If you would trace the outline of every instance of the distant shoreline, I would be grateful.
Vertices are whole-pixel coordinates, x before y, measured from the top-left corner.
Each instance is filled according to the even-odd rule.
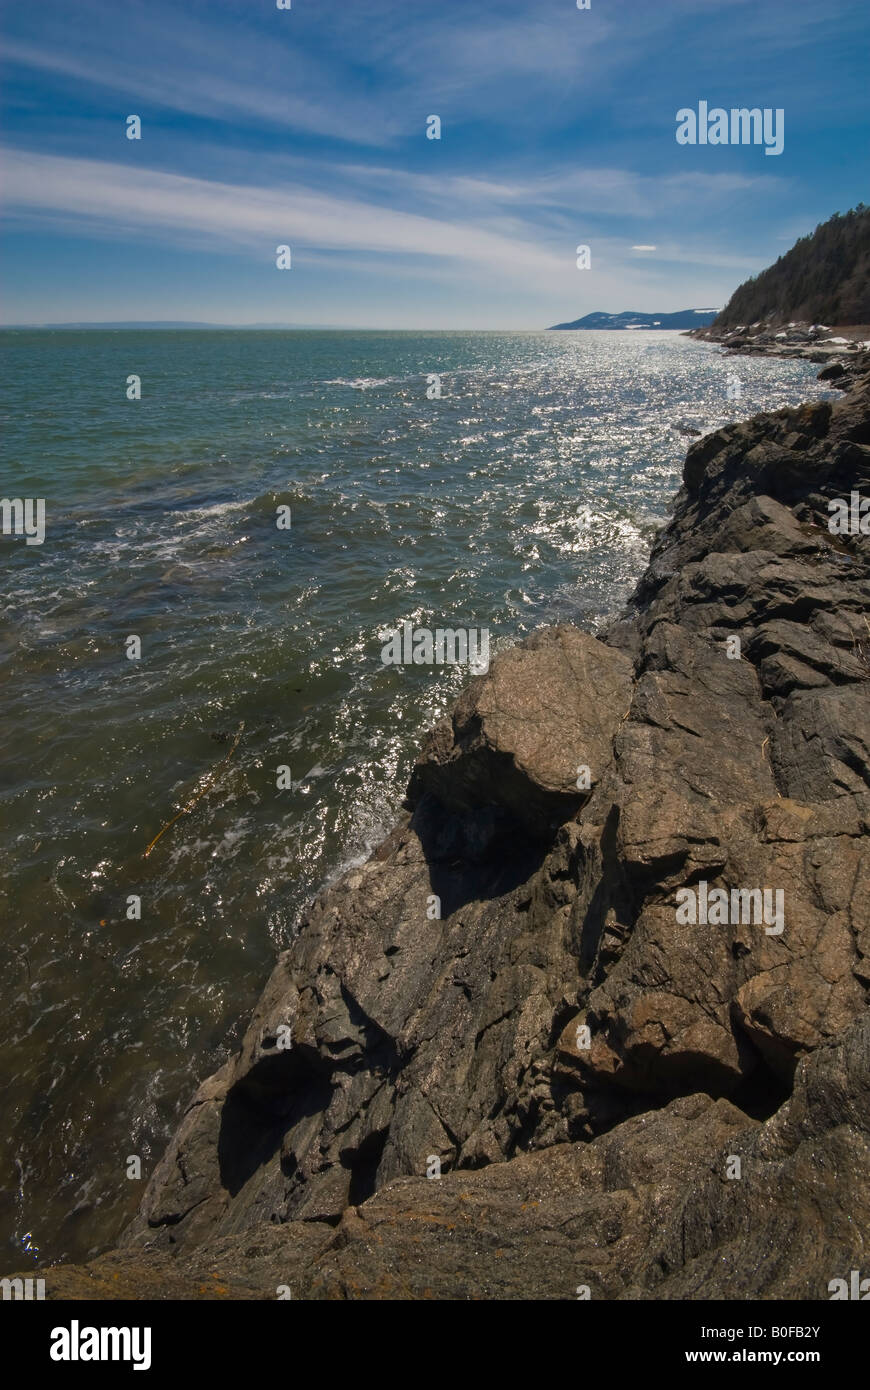
[[[275,332],[448,334],[465,333],[491,334],[514,333],[537,333],[550,335],[555,329],[544,327],[482,328],[471,327],[433,328],[268,324],[187,324],[155,321],[149,322],[26,324],[0,324],[0,332],[128,332],[132,331],[195,332]],[[645,331],[687,333],[685,329],[665,327],[650,329],[609,327],[571,330],[581,332],[633,332]]]

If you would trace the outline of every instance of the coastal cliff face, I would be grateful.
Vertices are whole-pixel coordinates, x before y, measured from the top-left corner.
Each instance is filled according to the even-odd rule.
[[[830,533],[828,500],[870,497],[870,367],[862,358],[845,397],[756,417],[702,438],[687,451],[682,489],[628,610],[599,640],[569,625],[543,630],[495,659],[487,676],[472,681],[450,719],[429,734],[410,782],[406,814],[373,857],[318,897],[267,984],[237,1055],[199,1088],[151,1182],[121,1249],[85,1267],[47,1270],[49,1297],[271,1297],[288,1285],[294,1298],[574,1298],[582,1287],[594,1298],[829,1298],[828,1282],[867,1266],[870,1232],[870,535]],[[767,913],[749,911],[756,888]]]

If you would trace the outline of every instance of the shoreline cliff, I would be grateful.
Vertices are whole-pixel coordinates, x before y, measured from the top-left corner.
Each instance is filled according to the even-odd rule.
[[[317,897],[265,987],[237,1054],[196,1091],[119,1247],[87,1265],[45,1269],[48,1298],[274,1298],[282,1285],[296,1298],[570,1299],[585,1285],[594,1299],[828,1298],[828,1282],[866,1264],[870,1216],[870,536],[829,531],[829,501],[870,496],[870,360],[856,351],[840,398],[757,416],[700,438],[687,451],[681,490],[626,612],[598,639],[570,625],[544,629],[499,656],[426,740],[409,785],[406,813],[375,854]],[[782,916],[739,916],[753,891],[781,893]],[[723,923],[706,912],[715,894],[741,910]],[[706,921],[677,911],[703,898]]]

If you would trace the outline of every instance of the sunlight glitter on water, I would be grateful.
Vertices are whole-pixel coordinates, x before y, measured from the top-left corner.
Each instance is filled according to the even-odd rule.
[[[121,1159],[136,1152],[149,1172],[193,1086],[226,1058],[279,950],[317,889],[369,853],[396,817],[422,732],[447,712],[464,679],[456,668],[385,668],[376,634],[406,618],[423,626],[488,626],[496,650],[546,622],[574,620],[594,630],[627,597],[679,484],[688,428],[702,429],[822,393],[805,363],[741,359],[742,401],[727,400],[725,358],[676,334],[74,333],[0,333],[8,390],[6,490],[47,499],[47,540],[41,548],[4,547],[9,577],[0,657],[6,715],[0,813],[4,969],[0,974],[0,1042],[12,1080],[6,1097],[4,1237],[19,1254],[25,1236],[41,1259],[79,1258],[111,1242],[141,1195]],[[133,409],[117,389],[117,356],[123,347],[155,386]],[[143,859],[153,837],[220,766],[240,721],[245,733],[217,781]],[[49,343],[56,391],[49,412],[31,389],[44,376]],[[124,659],[127,634],[142,638],[142,661]],[[276,530],[275,507],[289,503],[293,529]],[[277,766],[292,768],[293,790],[276,791]],[[441,373],[442,399],[426,398],[427,375]],[[142,919],[127,918],[129,895],[142,898]]]

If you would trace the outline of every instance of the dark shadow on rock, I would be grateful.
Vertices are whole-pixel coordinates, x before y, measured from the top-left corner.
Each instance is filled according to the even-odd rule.
[[[752,1118],[761,1121],[769,1119],[791,1096],[792,1088],[759,1057],[758,1065],[748,1073],[728,1098],[735,1106]]]
[[[580,971],[586,973],[592,970],[591,982],[593,986],[602,981],[617,958],[635,925],[639,909],[627,874],[618,853],[617,836],[620,814],[620,807],[614,803],[607,816],[600,836],[601,871],[582,923],[579,946]],[[606,932],[613,940],[604,940]]]
[[[351,1176],[348,1192],[348,1206],[359,1206],[377,1191],[377,1173],[389,1133],[389,1129],[385,1128],[368,1135],[352,1154],[342,1154],[342,1164],[350,1169]]]
[[[448,811],[430,794],[425,794],[416,808],[410,824],[420,841],[428,866],[432,891],[440,898],[442,920],[470,902],[491,900],[509,893],[527,881],[540,867],[549,849],[548,845],[531,841],[525,831],[505,808],[493,806],[464,811]]]
[[[232,1196],[236,1196],[256,1171],[269,1161],[280,1148],[284,1135],[291,1126],[304,1116],[319,1112],[327,1107],[332,1088],[328,1079],[302,1067],[293,1050],[264,1058],[256,1064],[246,1076],[230,1090],[222,1108],[218,1145],[219,1168],[222,1187]]]

